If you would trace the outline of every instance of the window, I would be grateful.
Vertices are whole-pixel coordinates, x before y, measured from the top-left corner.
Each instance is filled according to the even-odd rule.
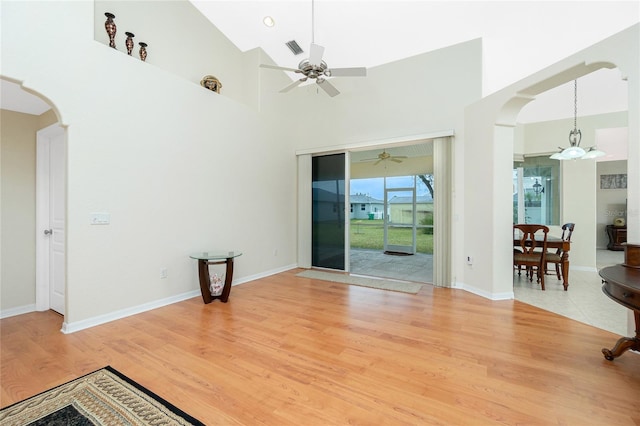
[[[361,204],[361,211],[365,211],[366,209],[366,204]]]
[[[544,155],[539,157],[528,157],[522,162],[514,163],[513,176],[513,223],[531,223],[549,225],[559,225],[560,220],[559,167],[559,161],[550,159]]]

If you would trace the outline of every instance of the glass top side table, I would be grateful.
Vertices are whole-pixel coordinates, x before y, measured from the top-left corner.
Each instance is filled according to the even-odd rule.
[[[198,260],[198,266],[200,286],[202,297],[205,304],[210,304],[214,299],[219,299],[225,304],[228,300],[231,288],[233,270],[234,258],[241,256],[243,252],[230,250],[212,250],[208,251],[197,252],[190,254],[190,258]],[[215,265],[217,264],[226,264],[225,280],[222,293],[218,295],[212,295],[209,287],[210,281],[209,265]]]

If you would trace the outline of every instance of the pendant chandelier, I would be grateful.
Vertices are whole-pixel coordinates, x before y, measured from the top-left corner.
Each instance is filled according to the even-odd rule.
[[[581,137],[582,137],[581,132],[577,127],[577,80],[574,80],[574,127],[569,134],[569,138],[570,146],[567,148],[558,147],[560,151],[550,156],[551,159],[563,160],[586,159],[591,159],[607,155],[602,151],[598,150],[595,146],[586,151],[580,147]]]

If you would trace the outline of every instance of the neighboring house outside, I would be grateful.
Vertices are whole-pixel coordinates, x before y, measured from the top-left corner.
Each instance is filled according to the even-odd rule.
[[[389,200],[389,222],[397,224],[413,224],[412,209],[412,197],[395,196]],[[433,213],[433,201],[430,196],[416,196],[416,223],[421,224],[424,219],[428,219],[432,221]]]
[[[342,208],[340,206],[341,197],[343,202],[344,194],[337,194],[333,192],[318,188],[313,188],[313,206],[312,213],[314,222],[344,222],[344,217],[341,212]]]
[[[354,195],[350,195],[350,219],[383,219],[384,205],[383,201],[363,194],[356,194]]]

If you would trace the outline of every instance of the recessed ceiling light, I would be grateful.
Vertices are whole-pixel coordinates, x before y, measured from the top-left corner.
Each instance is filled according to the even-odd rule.
[[[270,16],[265,16],[263,20],[263,23],[268,27],[272,27],[276,24],[275,23],[274,19]]]

